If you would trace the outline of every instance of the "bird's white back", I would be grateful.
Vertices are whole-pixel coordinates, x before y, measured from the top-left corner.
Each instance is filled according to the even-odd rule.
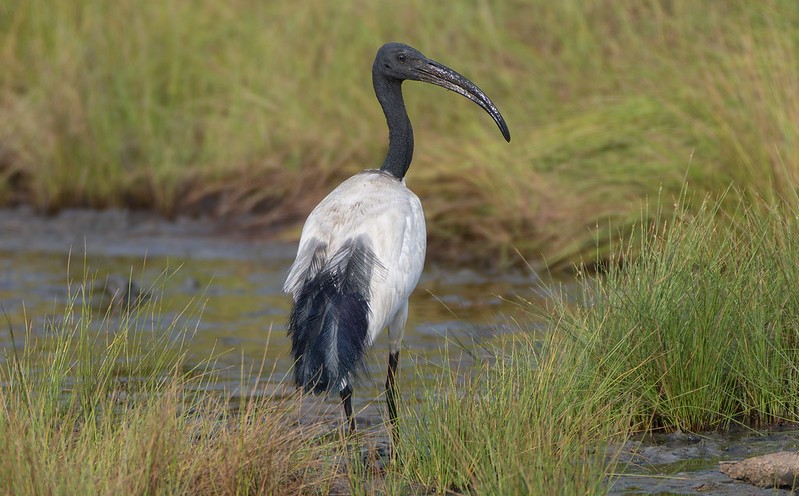
[[[348,241],[359,238],[373,251],[377,263],[372,275],[369,303],[369,345],[404,305],[417,284],[423,268],[426,248],[426,229],[421,203],[416,195],[401,181],[382,171],[368,170],[351,177],[340,185],[318,204],[309,216],[303,228],[297,256],[290,270],[283,289],[296,299],[302,284],[320,268],[311,266],[318,246],[323,242],[328,256],[338,252]]]

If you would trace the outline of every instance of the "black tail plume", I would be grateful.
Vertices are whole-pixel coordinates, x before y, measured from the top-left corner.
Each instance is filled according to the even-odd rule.
[[[368,343],[369,297],[370,284],[374,268],[379,266],[371,249],[360,239],[353,239],[328,259],[324,260],[324,246],[317,250],[309,268],[308,275],[296,297],[288,324],[288,334],[291,339],[293,356],[295,360],[295,380],[298,386],[318,394],[329,391],[338,391],[353,380],[364,367],[364,356]]]

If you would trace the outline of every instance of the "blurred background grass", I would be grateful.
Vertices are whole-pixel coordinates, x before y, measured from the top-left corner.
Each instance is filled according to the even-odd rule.
[[[388,141],[383,118],[372,91],[370,71],[375,50],[385,41],[403,41],[466,75],[484,89],[504,113],[514,138],[506,145],[488,117],[468,101],[426,85],[406,83],[405,96],[417,135],[415,157],[407,182],[421,197],[427,213],[431,259],[496,265],[520,263],[523,257],[539,267],[543,261],[554,269],[600,254],[641,219],[642,202],[673,202],[687,181],[695,194],[736,188],[725,197],[733,207],[741,196],[795,201],[799,167],[799,3],[792,0],[745,1],[667,0],[464,1],[449,5],[423,2],[200,0],[47,2],[43,0],[6,0],[0,6],[0,205],[31,204],[45,213],[69,206],[147,208],[172,216],[179,213],[258,218],[257,226],[283,229],[283,237],[295,237],[303,217],[341,178],[380,164]]]

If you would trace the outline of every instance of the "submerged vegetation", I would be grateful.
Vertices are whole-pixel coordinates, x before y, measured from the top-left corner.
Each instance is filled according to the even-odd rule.
[[[720,2],[683,0],[609,1],[604,0],[468,2],[455,6],[416,1],[372,4],[361,2],[316,3],[201,0],[193,3],[124,0],[53,4],[39,0],[9,0],[0,9],[0,204],[30,203],[46,212],[73,205],[149,208],[165,213],[258,214],[258,226],[293,227],[342,178],[379,163],[387,143],[369,74],[376,47],[388,40],[404,41],[465,73],[484,88],[504,113],[515,138],[509,147],[498,137],[491,122],[466,103],[417,85],[405,91],[418,139],[409,184],[422,197],[428,220],[431,256],[443,260],[470,258],[488,264],[514,263],[516,247],[526,259],[558,267],[593,258],[597,243],[605,251],[638,220],[642,199],[676,197],[686,177],[694,190],[715,192],[735,183],[735,195],[776,200],[790,195],[799,180],[799,4],[789,0]]]

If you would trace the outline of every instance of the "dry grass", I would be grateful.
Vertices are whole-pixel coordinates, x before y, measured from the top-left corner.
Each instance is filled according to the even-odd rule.
[[[220,418],[227,410],[206,397],[198,409],[187,412],[184,405],[185,391],[172,390],[113,414],[96,414],[84,419],[68,414],[62,418],[29,417],[7,392],[2,395],[4,421],[0,430],[0,438],[8,451],[0,467],[0,486],[12,494],[315,494],[332,486],[336,474],[333,463],[334,445],[320,443],[314,439],[322,432],[321,426],[299,427],[295,421],[297,413],[287,405],[249,405],[247,411]]]
[[[0,443],[6,451],[0,462],[0,492],[11,494],[189,494],[317,494],[327,492],[340,474],[336,462],[341,447],[335,437],[324,437],[331,427],[312,419],[299,423],[300,398],[296,395],[282,397],[264,393],[258,383],[233,393],[207,387],[214,382],[217,373],[211,360],[187,367],[185,342],[192,337],[184,322],[199,310],[195,306],[176,313],[165,307],[158,296],[120,317],[98,316],[89,309],[91,291],[82,287],[78,292],[87,296],[70,302],[62,316],[52,317],[53,325],[42,334],[29,325],[21,347],[9,346],[0,371]],[[177,315],[171,322],[161,322],[162,315]]]
[[[446,7],[423,2],[308,4],[238,0],[234,2],[89,2],[55,6],[40,0],[12,0],[0,8],[0,203],[29,202],[48,212],[68,205],[145,207],[168,213],[203,211],[226,217],[255,212],[271,229],[292,226],[343,177],[380,163],[386,142],[382,116],[373,96],[369,72],[376,47],[387,40],[403,40],[470,76],[496,101],[509,123],[514,141],[505,144],[488,118],[467,101],[423,85],[408,83],[405,94],[417,134],[416,157],[407,182],[420,194],[428,214],[432,257],[439,259],[469,259],[491,265],[517,262],[514,247],[535,264],[543,259],[556,268],[594,255],[597,238],[603,249],[637,220],[642,199],[677,197],[686,177],[696,191],[718,191],[736,183],[743,195],[776,199],[790,195],[799,175],[799,34],[799,6],[788,0],[714,2],[681,0],[479,2]]]

